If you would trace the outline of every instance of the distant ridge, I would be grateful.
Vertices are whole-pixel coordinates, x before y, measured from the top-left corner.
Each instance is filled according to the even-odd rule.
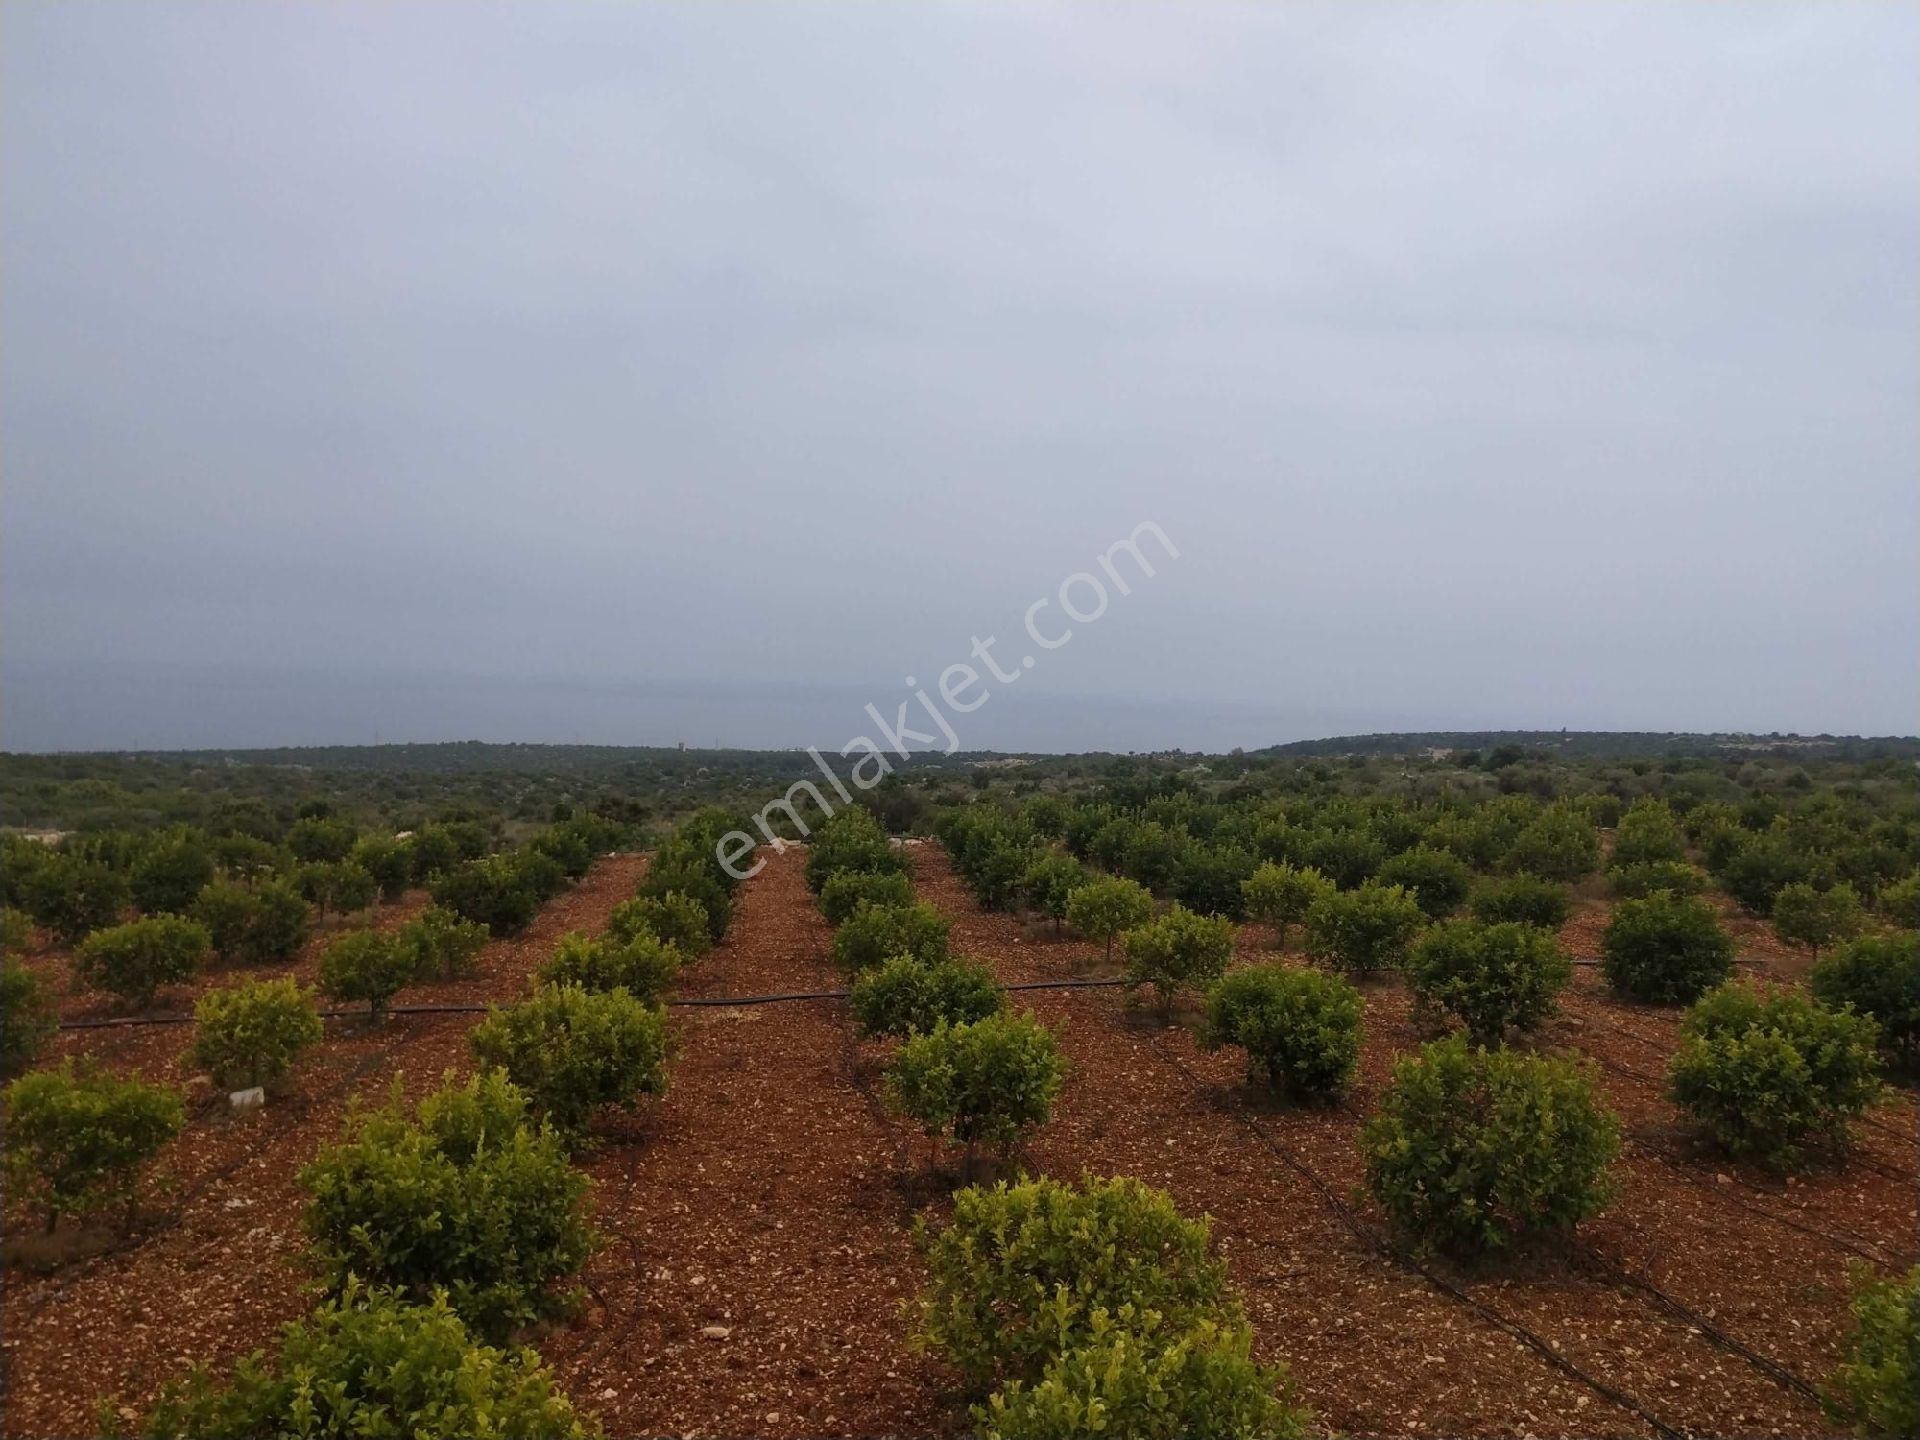
[[[1875,737],[1733,732],[1636,732],[1548,730],[1404,732],[1341,736],[1279,744],[1253,753],[1278,757],[1323,757],[1347,755],[1416,755],[1431,751],[1487,751],[1506,746],[1540,752],[1559,758],[1659,758],[1671,756],[1711,756],[1790,751],[1812,757],[1857,760],[1884,758],[1920,759],[1920,736]]]

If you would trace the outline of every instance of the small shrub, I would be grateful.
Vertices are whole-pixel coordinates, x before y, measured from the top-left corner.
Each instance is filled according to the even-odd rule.
[[[195,1033],[191,1054],[194,1063],[209,1071],[217,1087],[231,1091],[257,1086],[273,1089],[283,1084],[300,1052],[322,1040],[324,1031],[311,994],[290,978],[268,981],[249,981],[208,992],[195,1005]]]
[[[892,849],[885,831],[871,811],[860,806],[841,810],[817,828],[809,840],[804,879],[812,893],[819,895],[834,874],[851,871],[874,873],[904,873],[908,866],[905,856]]]
[[[21,884],[23,908],[65,945],[74,945],[93,931],[114,925],[130,902],[130,890],[125,875],[100,863],[54,851],[38,861]]]
[[[530,1120],[528,1098],[495,1069],[458,1083],[450,1078],[411,1113],[398,1080],[385,1108],[351,1113],[341,1143],[323,1151],[300,1175],[311,1197],[304,1220],[323,1281],[337,1293],[354,1277],[392,1289],[399,1298],[423,1302],[442,1289],[462,1321],[487,1338],[503,1338],[521,1326],[571,1310],[578,1292],[556,1287],[580,1274],[596,1243],[583,1211],[590,1181],[574,1167],[558,1131]]]
[[[1366,975],[1382,969],[1398,968],[1404,963],[1410,943],[1425,919],[1416,899],[1403,888],[1370,881],[1352,890],[1324,894],[1314,904],[1306,919],[1306,949],[1312,959],[1355,975]]]
[[[920,903],[907,906],[861,906],[833,933],[832,958],[844,974],[855,977],[897,955],[907,955],[929,965],[947,959],[950,923],[931,905]]]
[[[580,1418],[533,1349],[503,1351],[477,1344],[442,1296],[425,1306],[405,1305],[386,1293],[351,1280],[339,1296],[283,1330],[276,1360],[256,1350],[223,1379],[204,1366],[164,1389],[146,1423],[148,1440],[242,1440],[298,1436],[305,1440],[365,1440],[370,1437],[416,1440],[468,1440],[481,1435],[544,1440],[596,1440],[599,1427]]]
[[[4,1139],[10,1193],[41,1209],[50,1233],[63,1215],[87,1215],[131,1197],[141,1169],[183,1127],[185,1107],[177,1091],[86,1065],[77,1069],[70,1059],[57,1068],[34,1071],[12,1082],[5,1090],[6,1125]]]
[[[1624,996],[1659,1004],[1689,1003],[1728,977],[1732,970],[1733,943],[1720,926],[1710,906],[1702,899],[1658,890],[1645,898],[1617,903],[1602,938],[1602,970],[1610,985]]]
[[[1162,916],[1126,933],[1124,941],[1126,960],[1125,977],[1130,988],[1152,984],[1163,1012],[1170,1009],[1175,997],[1186,989],[1203,988],[1223,975],[1232,954],[1234,926],[1226,917],[1197,915],[1176,902]]]
[[[390,998],[414,978],[417,956],[411,947],[402,944],[398,938],[365,929],[340,935],[326,946],[319,959],[319,988],[323,994],[338,1001],[367,1001],[372,1020],[383,1020]]]
[[[953,959],[929,965],[904,954],[861,973],[851,988],[850,1005],[863,1036],[900,1036],[932,1030],[941,1021],[957,1024],[970,1023],[1001,1011],[1005,996],[987,968],[971,960]]]
[[[1167,1325],[1157,1313],[1122,1308],[1118,1313],[1095,1312],[1086,1339],[1059,1354],[1032,1385],[1017,1379],[972,1411],[988,1440],[1079,1440],[1093,1434],[1124,1436],[1132,1440],[1301,1440],[1309,1433],[1310,1413],[1285,1398],[1289,1383],[1285,1369],[1257,1364],[1251,1357],[1251,1329],[1241,1320],[1199,1320],[1183,1331]]]
[[[1920,1433],[1920,1266],[1910,1270],[1904,1278],[1881,1278],[1862,1266],[1852,1304],[1853,1326],[1844,1359],[1831,1380],[1832,1406],[1838,1417],[1855,1425],[1859,1434],[1867,1436],[1911,1436]]]
[[[1384,860],[1377,873],[1377,881],[1384,885],[1398,885],[1410,892],[1424,915],[1431,921],[1443,918],[1458,909],[1466,900],[1472,885],[1472,872],[1465,862],[1447,851],[1423,847],[1408,850]]]
[[[1237,922],[1245,916],[1244,884],[1254,874],[1258,862],[1250,852],[1231,845],[1208,845],[1193,843],[1184,850],[1171,886],[1172,897],[1179,903],[1200,915],[1219,915]]]
[[[1111,962],[1114,937],[1146,924],[1155,912],[1151,892],[1136,882],[1119,876],[1092,880],[1069,893],[1065,913],[1068,923],[1083,935],[1104,945],[1106,959]]]
[[[971,1152],[981,1142],[1008,1152],[1027,1130],[1045,1122],[1064,1078],[1065,1067],[1052,1032],[1029,1015],[1000,1012],[971,1023],[936,1022],[932,1029],[907,1038],[887,1071],[887,1093],[898,1110],[919,1122],[929,1136],[948,1135]]]
[[[616,906],[609,919],[608,935],[619,940],[629,940],[646,933],[672,946],[684,960],[690,961],[704,955],[713,945],[705,905],[691,896],[673,890],[659,896],[640,896]]]
[[[1600,837],[1591,819],[1563,802],[1547,808],[1518,834],[1503,860],[1505,870],[1531,874],[1547,880],[1568,883],[1578,881],[1598,868],[1601,855]]]
[[[679,949],[645,930],[622,942],[611,935],[595,939],[575,931],[561,937],[551,958],[541,967],[540,978],[550,984],[576,985],[598,993],[622,988],[648,1004],[657,1004],[676,979],[684,961]]]
[[[1836,1009],[1847,1005],[1878,1022],[1883,1043],[1896,1058],[1908,1063],[1920,1062],[1920,935],[1909,932],[1891,936],[1864,936],[1848,942],[1814,964],[1810,979],[1815,998]]]
[[[43,979],[23,964],[9,957],[0,962],[0,1077],[12,1077],[27,1069],[58,1028],[57,1008]]]
[[[460,839],[449,828],[439,825],[429,825],[417,829],[402,842],[411,863],[410,884],[425,885],[457,867],[465,858],[478,858],[485,850],[484,838],[472,856],[464,855]]]
[[[576,985],[543,986],[528,999],[506,1008],[495,1007],[469,1037],[473,1053],[482,1064],[501,1067],[542,1114],[568,1135],[580,1136],[594,1111],[609,1105],[628,1110],[636,1108],[642,1096],[665,1094],[668,1084],[669,1037],[664,1009],[647,1004],[626,991],[592,992]]]
[[[450,980],[476,974],[478,959],[490,938],[485,925],[459,917],[453,911],[431,904],[400,929],[396,938],[399,944],[411,954],[412,978]]]
[[[1631,866],[1647,863],[1680,862],[1686,858],[1686,840],[1680,825],[1664,800],[1644,798],[1634,802],[1618,820],[1614,839],[1613,860],[1617,866]]]
[[[1203,1042],[1209,1050],[1232,1044],[1246,1051],[1249,1079],[1261,1074],[1275,1089],[1302,1096],[1325,1097],[1339,1093],[1350,1082],[1359,1056],[1363,1002],[1358,990],[1343,980],[1316,971],[1273,965],[1248,967],[1226,976],[1209,992]]]
[[[1572,1062],[1471,1047],[1463,1037],[1453,1037],[1398,1061],[1378,1113],[1361,1131],[1369,1187],[1393,1221],[1425,1245],[1455,1253],[1502,1247],[1518,1236],[1567,1229],[1601,1209],[1611,1193],[1606,1173],[1620,1146],[1619,1122],[1595,1100],[1590,1077]]]
[[[963,1189],[955,1195],[952,1221],[936,1231],[923,1220],[915,1226],[925,1254],[929,1282],[917,1309],[916,1339],[954,1364],[976,1390],[1009,1379],[1037,1380],[1052,1357],[1093,1337],[1096,1312],[1156,1312],[1168,1326],[1180,1327],[1222,1313],[1226,1266],[1211,1253],[1208,1220],[1181,1217],[1170,1196],[1129,1177],[1087,1179],[1077,1186],[1046,1178]]]
[[[291,961],[300,951],[311,933],[312,915],[308,903],[287,883],[267,880],[251,886],[229,881],[217,881],[203,889],[194,906],[193,917],[206,926],[215,954],[226,963],[253,965]]]
[[[24,911],[10,907],[0,908],[0,955],[11,957],[25,953],[33,947],[33,921]]]
[[[1773,930],[1782,941],[1808,945],[1814,952],[1857,934],[1863,923],[1862,910],[1857,893],[1850,885],[1842,883],[1821,891],[1804,882],[1784,886],[1775,896],[1771,916]]]
[[[1516,923],[1530,924],[1549,931],[1556,931],[1565,924],[1572,911],[1572,896],[1566,886],[1528,874],[1517,874],[1487,884],[1473,896],[1470,905],[1474,917],[1487,924]]]
[[[1269,861],[1261,864],[1242,884],[1244,903],[1248,917],[1273,927],[1276,932],[1276,947],[1284,950],[1288,931],[1293,925],[1304,920],[1315,902],[1334,888],[1331,882],[1317,870]]]
[[[546,898],[540,890],[541,876],[515,856],[501,854],[470,861],[442,874],[430,887],[433,901],[464,919],[485,925],[493,936],[501,937],[519,934],[531,923]]]
[[[1614,896],[1625,899],[1640,899],[1661,889],[1681,895],[1694,895],[1704,889],[1706,877],[1696,867],[1682,860],[1648,860],[1624,865],[1616,864],[1607,871],[1607,881]]]
[[[1409,981],[1417,1003],[1447,1011],[1462,1024],[1470,1038],[1480,1045],[1500,1045],[1509,1029],[1530,1030],[1554,1011],[1556,997],[1573,976],[1571,964],[1551,932],[1519,923],[1486,924],[1475,920],[1460,920],[1433,927],[1414,946],[1407,963]]]
[[[192,833],[175,833],[159,839],[136,860],[129,873],[129,885],[134,905],[147,914],[186,913],[201,890],[215,878],[215,860],[204,839]]]
[[[1052,919],[1056,932],[1066,916],[1068,902],[1074,891],[1087,883],[1089,876],[1085,867],[1070,856],[1047,851],[1030,862],[1019,880],[1020,895],[1028,906]]]
[[[359,865],[345,860],[334,862],[316,862],[302,865],[293,874],[292,883],[300,895],[317,909],[322,918],[328,913],[351,914],[365,909],[374,903],[378,888],[373,876]]]
[[[74,969],[77,980],[87,988],[109,991],[137,1009],[152,1005],[160,988],[191,979],[210,950],[210,935],[207,928],[192,920],[168,915],[149,917],[94,932],[74,952]]]
[[[381,899],[390,903],[400,900],[414,879],[416,861],[411,846],[405,842],[383,837],[367,837],[356,844],[350,856],[351,861],[372,876]]]
[[[640,896],[663,898],[671,893],[683,895],[699,903],[706,913],[708,938],[714,945],[724,938],[731,920],[732,900],[729,888],[716,877],[709,853],[701,864],[684,863],[680,864],[663,863],[658,857],[639,888]]]
[[[1669,1068],[1672,1098],[1729,1151],[1784,1166],[1797,1162],[1808,1139],[1819,1138],[1844,1147],[1851,1121],[1879,1097],[1877,1026],[1863,1015],[1821,1007],[1798,993],[1731,982],[1707,994],[1691,1008],[1684,1022],[1682,1043]]]
[[[913,904],[914,894],[912,882],[906,874],[898,871],[858,871],[844,870],[831,873],[818,893],[818,907],[830,925],[839,926],[865,903],[884,908],[907,906]]]
[[[1876,909],[1898,926],[1909,929],[1920,928],[1920,872],[1915,872],[1902,879],[1882,886],[1875,897]]]

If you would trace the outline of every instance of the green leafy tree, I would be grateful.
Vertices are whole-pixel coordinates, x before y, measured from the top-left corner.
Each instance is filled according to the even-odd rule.
[[[1853,1325],[1843,1361],[1834,1374],[1830,1386],[1833,1410],[1864,1436],[1911,1436],[1920,1433],[1920,1265],[1901,1277],[1882,1278],[1863,1266],[1857,1273],[1858,1286],[1852,1302]]]
[[[574,1310],[580,1292],[566,1283],[578,1276],[597,1244],[584,1212],[589,1180],[569,1163],[568,1147],[553,1127],[533,1122],[527,1097],[496,1069],[458,1082],[451,1077],[412,1112],[398,1079],[386,1107],[349,1114],[342,1143],[323,1151],[300,1175],[311,1197],[304,1219],[323,1281],[338,1294],[356,1277],[392,1289],[399,1298],[423,1302],[441,1290],[465,1324],[489,1339],[500,1339],[525,1325]]]
[[[1684,1023],[1682,1044],[1669,1066],[1672,1098],[1732,1154],[1756,1156],[1779,1167],[1797,1164],[1811,1139],[1842,1147],[1848,1142],[1851,1121],[1873,1103],[1880,1094],[1877,1026],[1869,1017],[1817,1005],[1799,993],[1731,982],[1707,994],[1691,1008]]]
[[[608,934],[615,939],[628,940],[644,934],[671,945],[685,961],[691,961],[707,953],[713,943],[706,908],[697,898],[677,891],[670,891],[662,895],[640,896],[616,906],[609,919]]]
[[[23,908],[62,944],[75,945],[93,931],[114,925],[131,902],[131,892],[125,875],[100,863],[57,852],[46,856],[29,872],[21,886]]]
[[[1111,962],[1114,937],[1148,923],[1155,911],[1151,893],[1136,882],[1120,877],[1106,877],[1092,880],[1069,893],[1065,913],[1067,921],[1075,930],[1105,946],[1105,958]]]
[[[1294,924],[1304,921],[1315,902],[1334,889],[1332,882],[1315,869],[1268,861],[1261,864],[1243,883],[1244,905],[1249,917],[1274,928],[1276,948],[1284,950],[1288,931]]]
[[[75,979],[88,988],[108,991],[136,1009],[151,1006],[162,987],[191,980],[208,954],[212,943],[206,926],[174,915],[151,916],[91,933],[74,952]]]
[[[133,903],[146,914],[187,913],[201,889],[215,878],[215,859],[203,836],[185,831],[161,836],[135,861],[128,876]]]
[[[275,1090],[283,1085],[300,1053],[323,1040],[324,1031],[311,994],[290,978],[265,981],[250,980],[208,992],[195,1005],[195,1036],[190,1051],[193,1062],[209,1072],[218,1087],[231,1091],[257,1086]]]
[[[950,924],[933,906],[918,903],[907,906],[863,906],[850,915],[833,934],[832,958],[843,973],[853,978],[897,955],[908,955],[928,965],[947,959]]]
[[[1209,1050],[1233,1044],[1245,1050],[1249,1079],[1259,1076],[1278,1091],[1316,1098],[1336,1095],[1350,1083],[1359,1056],[1363,1003],[1359,992],[1345,980],[1316,971],[1273,965],[1245,967],[1221,979],[1209,992],[1202,1042]]]
[[[473,1053],[480,1064],[502,1068],[513,1082],[528,1094],[534,1106],[569,1137],[582,1137],[592,1114],[606,1106],[635,1110],[642,1098],[667,1092],[670,1040],[664,1008],[649,1005],[624,990],[594,992],[574,985],[540,987],[530,998],[509,1007],[495,1007],[469,1037]]]
[[[1205,845],[1197,843],[1186,847],[1171,885],[1174,899],[1197,914],[1219,915],[1238,922],[1245,914],[1244,884],[1256,870],[1258,861],[1251,852],[1233,845]]]
[[[1323,895],[1314,903],[1306,918],[1306,948],[1310,958],[1357,976],[1403,965],[1410,945],[1425,918],[1415,898],[1403,887],[1370,881],[1356,888]]]
[[[1057,933],[1067,914],[1068,901],[1075,890],[1087,883],[1089,876],[1085,867],[1072,857],[1051,851],[1041,853],[1029,863],[1019,882],[1020,894],[1027,905],[1052,919]]]
[[[1473,916],[1487,924],[1522,923],[1553,931],[1560,930],[1572,913],[1572,896],[1566,886],[1528,874],[1516,874],[1488,883],[1473,895],[1469,905]]]
[[[1520,1235],[1568,1230],[1603,1207],[1612,1192],[1606,1172],[1620,1149],[1620,1123],[1595,1100],[1590,1076],[1572,1062],[1471,1047],[1464,1037],[1452,1037],[1398,1061],[1378,1112],[1361,1131],[1369,1188],[1392,1220],[1426,1246],[1459,1254],[1503,1247]]]
[[[306,863],[293,873],[292,882],[301,896],[315,907],[323,918],[328,913],[351,914],[367,908],[374,903],[378,890],[374,876],[359,865],[349,861]]]
[[[900,1036],[932,1030],[940,1021],[962,1025],[1000,1012],[1006,996],[986,967],[972,960],[951,959],[930,965],[903,954],[862,972],[852,985],[849,1003],[863,1036]]]
[[[1609,886],[1616,898],[1640,899],[1658,890],[1667,890],[1680,895],[1698,894],[1705,888],[1706,876],[1690,863],[1677,860],[1649,860],[1614,866],[1606,873]]]
[[[1096,1314],[1155,1313],[1172,1327],[1226,1314],[1226,1266],[1212,1251],[1208,1220],[1183,1218],[1169,1195],[1130,1177],[1088,1178],[1076,1186],[1045,1177],[964,1189],[955,1194],[952,1220],[942,1228],[916,1221],[929,1279],[917,1309],[916,1339],[954,1365],[977,1392],[1006,1379],[1038,1380],[1054,1357],[1093,1338]]]
[[[370,836],[358,841],[350,854],[350,861],[372,876],[381,899],[389,903],[400,901],[413,881],[416,861],[411,846],[406,842],[386,837]]]
[[[881,871],[842,870],[832,873],[819,891],[818,906],[830,925],[839,926],[865,903],[884,908],[908,906],[914,902],[913,882],[904,872],[891,870]]]
[[[346,821],[325,817],[308,817],[296,821],[284,835],[284,844],[302,864],[329,864],[345,861],[356,843],[357,835],[354,827]]]
[[[1808,945],[1817,956],[1821,949],[1857,934],[1863,926],[1863,915],[1858,895],[1850,884],[1840,883],[1821,891],[1803,882],[1784,886],[1774,899],[1771,918],[1774,931],[1783,941]]]
[[[1377,879],[1381,884],[1402,886],[1413,895],[1423,914],[1430,920],[1441,919],[1458,909],[1466,900],[1472,886],[1472,872],[1462,860],[1444,850],[1417,846],[1390,857],[1378,868]]]
[[[1882,886],[1875,897],[1877,910],[1896,924],[1907,929],[1920,929],[1920,871],[1916,871],[1895,882]]]
[[[1646,863],[1682,863],[1686,857],[1686,839],[1680,825],[1666,802],[1655,799],[1642,799],[1634,802],[1620,818],[1615,833],[1612,860],[1616,866],[1629,866]]]
[[[463,918],[443,907],[431,904],[400,929],[396,937],[398,944],[412,955],[412,978],[419,980],[433,979],[450,980],[469,976],[477,972],[479,957],[489,941],[489,932],[484,925]]]
[[[1601,855],[1600,838],[1592,820],[1570,805],[1558,804],[1546,808],[1518,834],[1503,861],[1507,871],[1529,873],[1544,879],[1566,883],[1576,882],[1598,868]]]
[[[610,935],[595,939],[576,931],[564,935],[539,973],[542,980],[550,984],[577,985],[597,993],[621,988],[650,1005],[659,1003],[678,976],[684,960],[678,948],[645,930],[622,942]]]
[[[1125,933],[1126,977],[1129,988],[1152,985],[1163,1013],[1169,1011],[1177,996],[1185,990],[1205,987],[1222,976],[1232,955],[1234,929],[1232,922],[1222,916],[1198,916],[1175,901],[1163,915]]]
[[[1920,1063],[1920,934],[1908,932],[1889,936],[1863,936],[1845,943],[1815,963],[1810,977],[1813,993],[1821,1003],[1837,1009],[1849,1005],[1878,1023],[1884,1045],[1897,1060],[1910,1065]]]
[[[298,955],[312,932],[312,911],[307,901],[287,883],[267,880],[250,886],[230,881],[217,881],[204,888],[195,902],[193,917],[207,928],[215,954],[226,963],[253,965],[290,961]]]
[[[416,1440],[468,1440],[481,1436],[546,1440],[596,1440],[598,1426],[578,1416],[534,1349],[499,1350],[475,1343],[443,1295],[424,1306],[407,1305],[354,1279],[306,1318],[286,1326],[274,1360],[257,1350],[223,1379],[210,1367],[198,1367],[163,1391],[147,1421],[148,1440],[366,1440],[370,1437]]]
[[[897,1052],[887,1071],[887,1094],[896,1108],[919,1123],[929,1136],[945,1135],[967,1148],[969,1170],[976,1145],[984,1143],[1007,1153],[1027,1131],[1045,1122],[1064,1079],[1065,1067],[1053,1034],[1031,1016],[1003,1011],[970,1023],[936,1022],[931,1030],[910,1035]]]
[[[1520,923],[1486,924],[1475,919],[1445,922],[1428,930],[1412,948],[1406,969],[1417,1004],[1445,1011],[1459,1021],[1475,1044],[1500,1045],[1509,1029],[1530,1030],[1554,1012],[1556,996],[1572,978],[1572,965],[1551,932]]]
[[[362,929],[340,935],[330,942],[320,954],[318,970],[320,991],[336,1001],[367,1001],[372,1021],[383,1021],[390,999],[416,976],[417,953],[394,936]]]
[[[1689,1003],[1730,976],[1734,947],[1706,901],[1659,890],[1642,899],[1618,902],[1602,938],[1602,969],[1611,987],[1627,997],[1655,1004]]]
[[[64,1215],[84,1216],[132,1198],[141,1169],[184,1125],[184,1105],[177,1091],[133,1078],[123,1078],[89,1064],[76,1068],[69,1058],[57,1068],[34,1071],[12,1082],[4,1092],[7,1121],[4,1140],[10,1195],[41,1209],[50,1234]]]
[[[13,1077],[27,1069],[57,1029],[59,1012],[42,978],[20,962],[9,957],[0,962],[0,1077]]]

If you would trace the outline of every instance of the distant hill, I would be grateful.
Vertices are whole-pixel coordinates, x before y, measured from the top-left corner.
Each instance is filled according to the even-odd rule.
[[[1489,751],[1502,747],[1516,747],[1565,759],[1606,758],[1638,759],[1677,756],[1717,756],[1762,753],[1794,753],[1816,758],[1858,760],[1893,757],[1920,760],[1920,736],[1877,737],[1732,733],[1562,731],[1505,731],[1408,732],[1331,737],[1272,746],[1255,753],[1280,757],[1302,757],[1416,755],[1431,751]]]

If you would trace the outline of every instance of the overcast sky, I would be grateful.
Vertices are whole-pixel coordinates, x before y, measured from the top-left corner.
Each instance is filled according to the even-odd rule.
[[[955,724],[970,748],[1223,748],[1362,729],[1536,727],[1914,732],[1920,686],[1920,9],[1911,4],[995,6],[9,4],[0,16],[0,747],[22,749],[462,738],[837,745],[991,636],[1012,680]],[[1149,519],[1181,552],[1054,651],[1026,641],[1023,612],[1057,637],[1059,583]]]

